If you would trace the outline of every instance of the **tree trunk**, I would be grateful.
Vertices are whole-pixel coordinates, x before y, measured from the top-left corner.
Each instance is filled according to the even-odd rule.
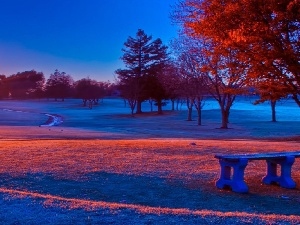
[[[187,121],[192,121],[192,113],[193,101],[192,101],[189,99],[187,99],[187,104],[188,112],[188,116]]]
[[[90,98],[88,101],[88,105],[89,109],[92,109],[93,103],[93,102]]]
[[[192,108],[188,108],[188,116],[187,121],[192,121]]]
[[[269,102],[271,103],[272,117],[272,122],[276,122],[277,121],[276,118],[276,110],[275,109],[276,105],[276,101],[272,100]]]
[[[292,97],[298,106],[300,107],[300,99],[297,97],[300,95],[296,94],[293,94],[293,97]]]
[[[198,125],[202,125],[202,117],[201,119],[202,115],[202,110],[200,106],[197,111],[198,113]]]
[[[151,99],[149,99],[150,107],[152,109],[150,109],[152,113],[153,109],[153,100]]]
[[[175,100],[171,100],[172,106],[171,110],[174,111],[175,109]]]
[[[197,115],[198,117],[197,119],[198,125],[202,125],[202,117],[201,119],[202,115],[202,106],[203,108],[202,101],[203,97],[200,97],[198,96],[195,101],[195,107],[197,111]]]
[[[85,108],[87,100],[85,99],[83,99],[83,105]]]
[[[229,112],[226,110],[221,110],[222,116],[222,124],[221,128],[224,129],[228,129]]]
[[[142,101],[139,100],[138,99],[137,104],[136,114],[141,114],[142,112],[141,108],[142,108],[141,104],[142,106]]]
[[[178,112],[179,108],[179,99],[177,99],[176,104],[176,109]]]
[[[132,116],[133,116],[135,107],[136,105],[136,100],[128,99],[128,103],[130,107]]]
[[[162,112],[162,102],[163,101],[159,100],[157,101],[158,113],[158,114],[162,114],[163,110]]]

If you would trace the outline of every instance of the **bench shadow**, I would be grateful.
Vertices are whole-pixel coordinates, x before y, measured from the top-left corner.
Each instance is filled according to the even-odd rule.
[[[39,173],[31,174],[31,173],[20,176],[12,176],[9,174],[0,174],[0,187],[5,188],[53,195],[68,198],[72,198],[89,200],[132,204],[155,207],[180,208],[185,208],[195,210],[200,210],[202,209],[227,212],[230,211],[244,211],[252,213],[270,213],[292,215],[300,215],[299,202],[273,197],[254,194],[239,194],[224,190],[220,190],[214,187],[204,187],[203,182],[195,180],[173,179],[169,179],[152,176],[132,175],[102,172],[88,173],[83,179],[75,180],[57,178],[49,174]],[[207,185],[214,186],[214,182],[211,182]]]

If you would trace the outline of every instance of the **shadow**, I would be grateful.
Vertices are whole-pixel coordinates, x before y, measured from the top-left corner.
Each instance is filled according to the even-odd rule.
[[[261,195],[257,193],[251,193],[242,195],[226,190],[220,190],[214,187],[214,182],[212,181],[205,186],[202,182],[198,180],[168,179],[150,176],[140,176],[119,174],[103,172],[94,172],[86,175],[83,179],[77,180],[73,180],[56,178],[48,174],[39,173],[37,174],[28,174],[21,176],[12,176],[8,174],[0,174],[0,187],[5,188],[53,195],[68,198],[72,198],[89,200],[131,204],[154,207],[185,208],[195,210],[200,210],[202,209],[227,212],[230,211],[235,211],[255,213],[270,213],[292,215],[300,215],[299,203],[293,199],[285,199],[274,196]]]

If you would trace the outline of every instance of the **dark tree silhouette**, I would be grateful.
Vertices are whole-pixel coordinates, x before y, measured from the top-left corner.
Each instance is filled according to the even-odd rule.
[[[128,103],[130,107],[132,116],[134,114],[134,110],[136,106],[138,97],[137,95],[138,93],[138,89],[139,89],[137,80],[133,77],[132,76],[128,76],[126,79],[120,80],[118,82],[117,86],[121,93],[121,97],[125,99]],[[125,72],[124,70],[123,72]]]
[[[75,87],[76,97],[81,98],[83,101],[83,105],[86,106],[88,101],[91,101],[93,105],[94,104],[98,104],[99,99],[103,98],[106,94],[106,84],[102,82],[97,82],[96,80],[92,80],[89,78],[84,78],[80,80],[75,82],[74,87]]]
[[[175,111],[175,101],[181,97],[182,86],[181,85],[181,79],[177,71],[177,68],[175,62],[170,60],[165,66],[162,74],[159,79],[168,97],[171,101],[172,106],[171,110]]]
[[[39,97],[38,94],[43,88],[44,83],[45,79],[43,73],[41,72],[37,72],[34,70],[30,70],[32,71],[26,71],[17,73],[10,76],[3,80],[4,85],[6,89],[5,90],[5,94],[9,93],[10,97],[15,98],[30,98]]]
[[[166,51],[167,47],[163,45],[160,39],[152,40],[152,36],[148,36],[143,30],[139,29],[136,34],[136,38],[129,37],[124,44],[124,48],[122,50],[124,54],[121,58],[126,66],[126,69],[120,69],[116,70],[116,74],[118,75],[119,83],[122,86],[121,91],[126,92],[123,96],[130,96],[130,98],[134,97],[136,102],[136,113],[142,113],[141,103],[149,97],[149,92],[147,92],[147,79],[150,75],[155,76],[159,73],[161,68],[160,66],[161,64],[167,56]],[[132,90],[129,91],[125,91],[126,87]],[[131,93],[134,91],[136,93]]]
[[[56,71],[52,74],[50,76],[46,83],[46,93],[47,97],[54,98],[56,102],[58,98],[62,99],[63,102],[64,100],[64,99],[70,95],[72,84],[73,86],[73,80],[71,76],[66,74],[65,72],[61,72],[57,70],[54,70]]]
[[[6,80],[6,76],[4,75],[0,75],[0,99],[5,98],[7,98],[9,94],[8,86],[7,85]]]

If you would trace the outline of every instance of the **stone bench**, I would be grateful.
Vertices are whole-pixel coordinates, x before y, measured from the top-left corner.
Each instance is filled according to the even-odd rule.
[[[219,154],[215,155],[215,158],[219,159],[221,170],[220,179],[216,182],[216,186],[221,189],[225,187],[229,187],[235,192],[242,193],[246,193],[249,189],[247,185],[244,180],[244,172],[249,160],[266,160],[267,166],[267,175],[261,180],[265,184],[278,183],[281,187],[288,188],[295,188],[296,184],[291,175],[292,166],[296,158],[300,157],[300,151],[295,152],[276,152],[272,153],[252,154],[229,154],[225,155]],[[277,176],[277,167],[279,164],[281,167],[281,174]]]

